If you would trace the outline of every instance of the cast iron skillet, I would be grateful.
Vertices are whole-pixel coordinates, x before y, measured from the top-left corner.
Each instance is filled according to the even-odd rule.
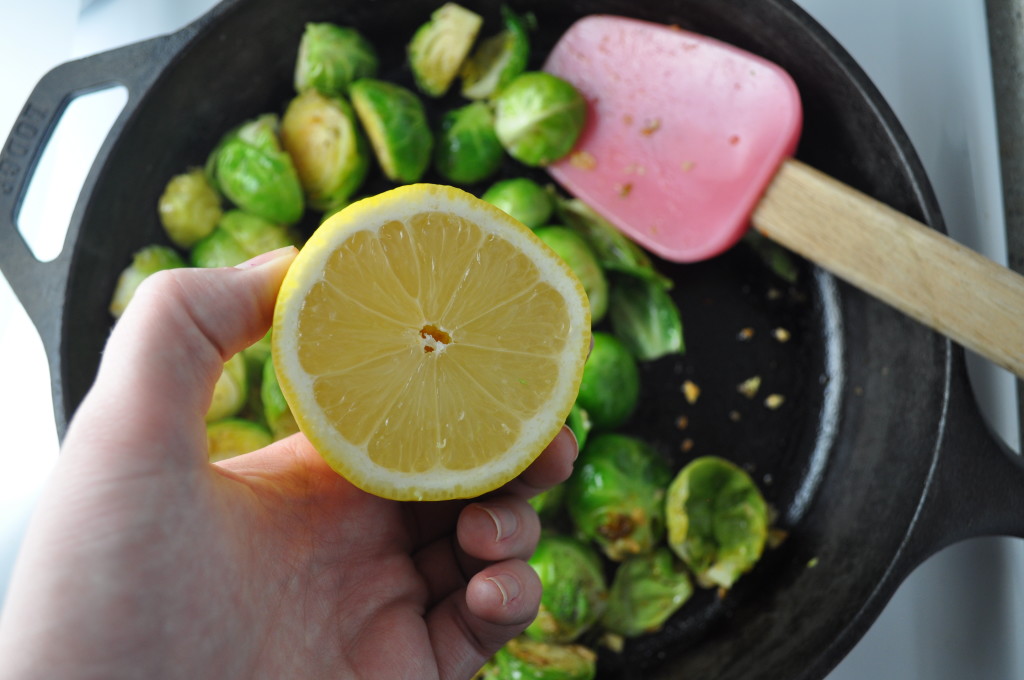
[[[660,265],[674,278],[686,325],[688,352],[683,358],[646,365],[643,378],[650,397],[627,428],[650,439],[679,465],[697,454],[721,454],[748,468],[763,487],[789,537],[723,599],[701,592],[658,635],[630,644],[622,654],[601,653],[602,678],[822,678],[864,633],[904,577],[934,551],[966,537],[988,534],[1024,535],[1024,481],[1020,466],[986,429],[968,388],[961,348],[807,264],[794,287],[777,280],[742,246],[714,261],[687,267]],[[178,33],[63,65],[44,77],[27,103],[0,157],[0,265],[43,338],[51,368],[55,414],[61,433],[93,379],[111,320],[106,311],[116,276],[137,247],[164,240],[155,215],[156,200],[170,176],[202,161],[224,130],[258,113],[282,110],[289,97],[295,48],[306,21],[330,20],[362,28],[385,56],[384,76],[409,82],[401,61],[405,41],[441,0],[292,0],[228,0]],[[516,7],[537,13],[534,65],[574,18],[591,13],[614,13],[675,24],[722,39],[778,62],[794,76],[804,99],[806,126],[798,157],[937,229],[943,229],[938,208],[912,147],[877,91],[831,37],[788,0],[575,0],[563,3],[522,0]],[[126,85],[130,98],[86,181],[62,254],[51,263],[36,262],[13,226],[25,189],[45,142],[70,98],[112,84]],[[780,393],[787,401],[776,411],[738,395],[734,386],[754,374],[763,377],[762,393]],[[496,29],[497,1],[465,2],[482,12]],[[696,405],[685,401],[679,386],[689,378],[702,389]],[[787,344],[771,338],[777,326],[791,332]]]

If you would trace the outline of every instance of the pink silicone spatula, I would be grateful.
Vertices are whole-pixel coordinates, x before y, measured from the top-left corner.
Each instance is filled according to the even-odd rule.
[[[692,262],[716,256],[735,244],[750,227],[1019,376],[1024,377],[1024,279],[922,224],[792,158],[803,122],[800,95],[790,76],[777,65],[723,42],[672,27],[617,16],[595,15],[580,19],[564,34],[550,54],[544,69],[574,84],[589,102],[588,123],[571,155],[548,168],[553,178],[640,244],[669,261]]]

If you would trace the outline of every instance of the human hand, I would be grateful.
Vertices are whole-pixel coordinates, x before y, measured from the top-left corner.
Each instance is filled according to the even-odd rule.
[[[365,494],[330,469],[301,433],[247,455],[212,465],[207,460],[204,415],[224,361],[265,334],[270,323],[276,294],[295,250],[271,253],[237,269],[171,270],[147,278],[110,337],[96,383],[72,420],[58,464],[29,528],[0,619],[0,679],[113,678],[468,678],[500,646],[523,630],[537,612],[541,583],[525,561],[537,542],[541,526],[526,498],[567,478],[578,447],[567,427],[518,479],[477,502],[400,503]]]

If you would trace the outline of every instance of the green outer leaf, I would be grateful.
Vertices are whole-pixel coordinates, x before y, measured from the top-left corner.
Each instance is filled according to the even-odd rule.
[[[547,533],[542,536],[529,563],[538,575],[544,588],[538,616],[525,632],[530,638],[547,642],[570,643],[588,630],[599,620],[606,604],[607,592],[602,566],[598,554],[590,545],[569,536]]]
[[[119,277],[108,309],[115,318],[121,315],[133,297],[138,287],[145,278],[160,270],[184,267],[188,265],[175,250],[169,247],[160,245],[151,245],[138,250],[133,256],[133,262],[122,271]]]
[[[263,425],[249,420],[237,418],[227,418],[227,419],[211,422],[206,425],[209,460],[215,462],[260,449],[270,444],[273,440],[271,434]]]
[[[681,353],[685,351],[682,320],[679,309],[671,297],[660,284],[646,278],[620,273],[612,281],[609,304],[609,315],[614,333],[640,361],[654,360],[670,354]]]
[[[678,561],[669,548],[662,546],[650,554],[630,557],[617,568],[609,592],[608,606],[601,620],[603,627],[612,632],[628,637],[634,637],[659,631],[667,620],[692,596],[693,586],[684,565]]]
[[[556,211],[562,222],[582,235],[594,251],[603,267],[609,270],[626,273],[654,281],[667,290],[672,289],[673,281],[657,272],[648,254],[639,246],[625,236],[610,223],[579,199],[562,199],[556,202]]]
[[[481,197],[532,229],[536,229],[549,223],[555,205],[550,192],[531,179],[522,177],[499,180],[488,188]]]
[[[603,332],[593,332],[593,346],[590,356],[585,364],[577,401],[588,413],[596,429],[613,429],[625,423],[635,410],[639,398],[640,384],[639,370],[635,359],[623,343],[613,335]]]
[[[353,105],[373,148],[378,161],[386,176],[394,182],[414,183],[420,180],[430,163],[433,144],[433,138],[422,101],[414,92],[396,84],[380,80],[365,78],[352,84],[350,91]]]
[[[534,230],[538,237],[568,264],[582,284],[588,296],[591,308],[592,324],[597,324],[603,319],[608,309],[609,299],[609,283],[594,254],[583,237],[573,230],[560,226],[547,226]]]
[[[529,61],[530,46],[527,22],[507,6],[503,5],[501,10],[505,26],[504,30],[482,41],[478,47],[464,63],[460,73],[463,81],[461,94],[468,99],[484,99],[492,97],[499,92],[526,69]]]
[[[436,139],[435,166],[440,174],[453,183],[470,184],[482,181],[492,176],[500,167],[505,156],[503,148],[494,131],[494,118],[490,109],[484,102],[476,102],[448,112],[443,116]]]

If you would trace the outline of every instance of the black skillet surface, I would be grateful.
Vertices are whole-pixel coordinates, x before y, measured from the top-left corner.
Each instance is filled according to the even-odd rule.
[[[661,265],[674,279],[686,326],[687,355],[644,366],[645,403],[626,429],[645,436],[680,465],[694,455],[718,453],[748,468],[760,483],[790,536],[724,598],[701,592],[659,634],[631,643],[621,655],[602,652],[602,678],[820,679],[854,645],[910,570],[934,551],[961,538],[991,533],[1024,534],[1024,476],[984,426],[967,385],[962,352],[948,341],[807,264],[796,287],[775,279],[749,251],[739,248],[712,261],[688,266]],[[290,95],[295,50],[305,22],[327,20],[359,26],[385,59],[383,76],[409,82],[402,61],[405,41],[440,1],[226,0],[202,19],[175,34],[61,66],[46,76],[33,93],[0,156],[0,265],[38,328],[50,361],[56,419],[61,432],[91,383],[111,321],[106,311],[116,276],[139,246],[164,240],[154,211],[168,177],[202,161],[225,130],[259,113],[282,110]],[[874,87],[835,42],[790,0],[604,0],[560,2],[524,0],[513,5],[537,13],[534,65],[574,19],[590,13],[614,13],[674,24],[725,40],[777,62],[793,75],[803,96],[806,121],[798,158],[940,230],[938,207],[909,142]],[[72,96],[119,82],[129,88],[129,100],[83,188],[63,253],[52,264],[35,262],[13,227],[26,182],[56,121]],[[735,391],[739,382],[756,374],[763,380],[759,397],[751,400]],[[497,2],[464,2],[484,14],[496,31]],[[688,403],[680,388],[689,379],[702,390],[695,404]],[[785,398],[778,410],[765,407],[763,397],[773,392]],[[772,337],[773,329],[785,328],[792,337],[785,344]],[[459,100],[452,96],[435,107],[435,114]],[[378,177],[366,190],[386,188]]]

